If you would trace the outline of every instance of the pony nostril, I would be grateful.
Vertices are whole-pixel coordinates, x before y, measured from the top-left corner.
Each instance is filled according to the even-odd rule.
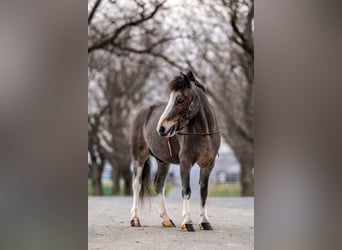
[[[159,133],[162,134],[166,133],[165,132],[165,127],[161,126],[159,129]]]

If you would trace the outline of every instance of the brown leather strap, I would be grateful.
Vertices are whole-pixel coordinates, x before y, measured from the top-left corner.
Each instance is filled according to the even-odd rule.
[[[220,129],[217,130],[213,132],[207,133],[184,133],[179,131],[179,132],[176,133],[179,135],[197,135],[204,136],[218,134],[220,131]],[[166,141],[169,153],[172,158],[172,153],[170,141],[170,137],[166,137]]]
[[[201,136],[212,135],[220,133],[220,129],[217,130],[213,132],[205,133],[188,133],[180,132],[180,131],[176,133],[179,135],[199,135]]]
[[[166,140],[167,140],[167,144],[170,156],[172,157],[172,152],[170,142],[170,137],[167,137]]]

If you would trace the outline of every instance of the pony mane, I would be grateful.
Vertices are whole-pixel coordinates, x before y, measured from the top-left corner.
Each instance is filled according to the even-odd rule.
[[[169,93],[173,91],[180,91],[185,89],[185,88],[190,86],[190,82],[189,81],[187,82],[183,76],[176,76],[173,80],[169,82],[167,88],[167,92]]]
[[[200,83],[196,80],[195,81],[195,85],[201,89],[205,92],[206,92],[206,88]]]
[[[193,82],[195,85],[196,86],[205,92],[206,92],[206,88],[194,77],[192,72],[190,70],[186,75],[181,72],[181,75],[175,77],[173,80],[168,83],[167,92],[169,93],[173,91],[181,91],[185,89],[186,87],[190,87],[191,82]]]
[[[193,82],[194,82],[196,86],[203,90],[205,92],[206,92],[206,88],[195,78],[192,72],[193,71],[189,71],[187,74],[188,79]]]

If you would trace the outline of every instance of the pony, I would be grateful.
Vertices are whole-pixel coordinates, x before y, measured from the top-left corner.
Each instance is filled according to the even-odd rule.
[[[142,108],[136,115],[131,124],[130,134],[131,154],[133,165],[133,202],[130,221],[131,227],[140,227],[139,212],[139,205],[148,194],[151,182],[149,157],[153,156],[157,161],[158,167],[154,182],[155,189],[159,202],[159,211],[163,227],[175,227],[174,223],[170,218],[166,204],[164,192],[165,180],[169,170],[170,163],[179,164],[181,180],[183,205],[181,229],[186,232],[195,232],[189,211],[189,202],[191,194],[190,179],[190,170],[196,162],[200,168],[199,182],[201,199],[199,229],[204,230],[213,230],[208,219],[206,201],[207,201],[209,176],[215,164],[215,160],[221,143],[221,137],[216,115],[208,100],[205,87],[196,80],[191,70],[187,74],[181,73],[168,83],[166,89],[169,96],[168,102],[155,102]]]

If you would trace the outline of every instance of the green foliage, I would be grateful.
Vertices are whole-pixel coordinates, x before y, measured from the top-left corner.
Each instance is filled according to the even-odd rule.
[[[241,196],[241,185],[239,184],[217,184],[219,185],[214,185],[209,187],[208,196],[211,197],[236,197]]]
[[[173,187],[173,186],[172,184],[168,184],[168,182],[165,186],[165,196],[167,196],[170,191]],[[156,196],[156,193],[153,186],[151,189],[151,191],[149,195],[152,196]]]
[[[106,182],[102,184],[103,188],[103,195],[106,196],[111,196],[112,194],[112,188],[113,184],[110,182]],[[173,185],[171,184],[166,184],[165,187],[165,194],[166,196],[173,187]],[[92,184],[90,180],[88,182],[88,196],[92,196]],[[124,193],[124,185],[122,184],[120,185],[119,196],[125,196]],[[149,195],[152,196],[156,196],[156,194],[153,187],[152,187]]]
[[[104,182],[106,183],[102,183],[103,196],[111,196],[112,194],[112,190],[113,184],[110,182]],[[92,185],[91,181],[88,181],[88,196],[92,196],[93,192],[92,191]],[[122,184],[120,185],[119,196],[124,196],[124,185]]]

